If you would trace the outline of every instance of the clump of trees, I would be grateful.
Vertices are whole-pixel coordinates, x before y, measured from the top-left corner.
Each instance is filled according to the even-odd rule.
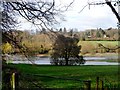
[[[24,52],[25,53],[30,54],[28,55],[43,54],[48,53],[48,52],[50,48],[51,43],[49,37],[45,34],[40,34],[42,33],[38,34],[32,34],[27,31],[22,31],[16,30],[12,31],[8,32],[10,31],[3,32],[9,34],[9,35],[7,38],[6,35],[3,34],[2,36],[3,36],[2,40],[3,42],[1,46],[1,49],[4,55],[4,53],[13,54],[20,54]],[[15,43],[19,43],[19,47],[15,44],[11,42],[14,41]],[[9,36],[10,36],[12,41],[8,40]],[[22,51],[19,49],[20,47],[22,50]]]
[[[99,40],[100,41],[107,41],[105,40],[110,41],[119,41],[120,40],[119,36],[120,34],[118,30],[119,29],[115,29],[111,28],[105,29],[100,28],[98,29],[90,29],[80,32],[77,33],[78,37],[79,35],[80,40],[87,41],[91,41],[89,40],[94,41],[92,40],[97,41]]]
[[[6,42],[8,43],[4,43],[1,48],[2,48],[2,53],[5,54],[9,54],[13,52],[13,47],[10,43]]]
[[[85,63],[85,61],[82,56],[79,56],[80,51],[81,47],[82,46],[78,46],[77,44],[79,40],[75,38],[67,37],[66,37],[62,35],[58,35],[56,41],[54,43],[52,48],[50,52],[51,58],[51,64],[54,65],[80,65]]]
[[[60,28],[58,31],[58,32],[66,36],[70,36],[75,37],[81,40],[82,41],[94,41],[92,40],[96,41],[100,40],[98,41],[119,41],[120,39],[119,35],[120,37],[120,33],[118,29],[112,28],[111,27],[107,29],[98,28],[96,29],[89,29],[82,31],[75,28],[71,29],[62,28],[64,29]]]
[[[47,1],[41,0],[34,1],[28,0],[23,0],[14,2],[5,0],[2,1],[4,2],[0,2],[1,4],[1,20],[0,25],[3,39],[5,39],[2,41],[8,42],[14,46],[15,48],[15,52],[23,52],[21,53],[25,55],[25,57],[29,57],[30,55],[28,53],[31,49],[27,48],[29,47],[29,43],[26,47],[25,44],[21,43],[21,40],[23,40],[23,38],[21,39],[16,39],[18,38],[15,33],[15,36],[13,32],[14,31],[18,31],[14,28],[18,27],[18,24],[21,22],[18,22],[18,17],[22,17],[23,18],[35,26],[35,28],[40,29],[38,30],[44,31],[43,28],[48,29],[49,32],[51,30],[49,29],[52,25],[57,24],[60,22],[58,21],[64,20],[63,14],[62,13],[66,11],[67,11],[68,7],[73,3],[70,3],[70,5],[57,5],[55,0],[49,0],[51,1],[45,0]],[[44,53],[46,52],[46,48],[42,47],[41,49],[40,47],[40,53]],[[33,46],[35,51],[36,47]],[[2,44],[1,41],[0,43]],[[41,46],[40,44],[39,46]]]
[[[8,31],[4,32],[2,40],[3,41],[2,45],[3,44],[9,43],[12,47],[12,50],[10,50],[11,54],[20,54],[21,52],[19,48],[24,49],[22,51],[29,54],[30,55],[44,54],[48,54],[49,50],[50,50],[52,45],[55,45],[52,43],[56,43],[54,40],[56,37],[56,41],[58,39],[61,45],[61,40],[63,43],[64,38],[62,37],[68,38],[73,37],[75,39],[79,40],[79,45],[82,45],[81,53],[83,54],[90,53],[94,54],[97,53],[102,53],[113,52],[117,52],[117,54],[119,50],[118,50],[119,48],[115,50],[109,50],[102,47],[98,47],[98,43],[94,44],[91,42],[88,43],[87,41],[102,40],[113,40],[112,36],[113,37],[117,39],[118,37],[119,39],[119,34],[117,29],[114,29],[110,28],[106,30],[99,29],[97,30],[93,30],[93,29],[81,32],[73,29],[69,30],[68,31],[65,27],[63,30],[61,29],[58,31],[56,31],[56,34],[60,33],[59,34],[58,36],[56,35],[52,35],[53,33],[46,30],[48,29],[44,29],[44,32],[38,31],[37,32],[33,34],[26,30],[24,31],[16,30]],[[113,44],[106,43],[105,46],[106,47],[114,49],[115,48],[120,47],[118,46],[120,45],[116,46]],[[14,40],[15,43],[19,43],[19,47],[16,44],[12,43]],[[50,34],[55,37],[51,37],[47,34]],[[8,39],[10,35],[11,39],[11,40]],[[90,47],[88,49],[88,46],[92,46]],[[54,33],[55,34],[55,31],[53,31]],[[7,34],[8,36],[4,35]],[[86,42],[83,41],[86,40]],[[13,41],[11,41],[12,39]],[[65,40],[64,42],[66,42]],[[97,35],[99,36],[96,36]],[[58,41],[57,43],[58,44]],[[4,48],[3,49],[4,51]]]

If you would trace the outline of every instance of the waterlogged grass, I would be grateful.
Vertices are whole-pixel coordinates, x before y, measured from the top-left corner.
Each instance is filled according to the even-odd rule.
[[[11,65],[17,68],[22,74],[24,76],[25,74],[25,77],[21,77],[23,81],[20,82],[25,83],[23,82],[28,80],[25,78],[28,78],[29,76],[28,83],[30,79],[38,84],[38,83],[44,87],[47,88],[83,88],[84,86],[84,80],[91,80],[91,87],[94,88],[95,88],[96,84],[96,77],[99,77],[101,81],[102,79],[104,82],[104,87],[117,87],[119,81],[118,80],[118,67],[117,65],[113,66],[114,65],[108,66],[61,66],[41,65],[35,65],[37,66],[31,65],[21,64],[19,64],[15,65]]]

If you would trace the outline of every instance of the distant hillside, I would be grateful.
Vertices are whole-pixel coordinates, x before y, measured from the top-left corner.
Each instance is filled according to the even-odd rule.
[[[103,40],[109,40],[116,41],[120,40],[119,35],[120,37],[120,31],[117,29],[112,28],[104,29],[101,28],[97,29],[89,29],[84,31],[80,31],[77,29],[69,29],[69,30],[65,28],[62,29],[61,27],[58,31],[60,33],[66,35],[64,36],[69,36],[79,38],[79,39],[84,41],[93,40],[91,41],[96,40],[94,41]]]
[[[118,29],[113,29],[111,28],[103,30],[104,29],[98,28],[100,29],[92,29],[86,30],[82,32],[79,32],[78,37],[79,35],[80,40],[109,40],[116,41],[120,40],[119,38],[120,32],[119,33]]]

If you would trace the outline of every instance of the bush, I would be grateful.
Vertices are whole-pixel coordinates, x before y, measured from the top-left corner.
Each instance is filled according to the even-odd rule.
[[[13,52],[13,48],[11,44],[7,42],[8,43],[3,44],[2,47],[2,53],[5,54],[9,54]]]

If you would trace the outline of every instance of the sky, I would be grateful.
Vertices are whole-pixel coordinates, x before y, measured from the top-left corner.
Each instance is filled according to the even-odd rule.
[[[109,6],[105,4],[106,5],[92,5],[89,7],[88,3],[97,2],[105,2],[105,0],[75,0],[73,4],[71,5],[67,11],[62,14],[66,17],[64,17],[66,21],[62,21],[61,20],[60,25],[55,25],[54,28],[58,28],[57,29],[66,27],[68,29],[75,28],[81,31],[88,29],[94,29],[101,28],[106,29],[111,27],[113,28],[117,28],[117,21],[118,23],[117,19],[111,10]],[[23,18],[19,18],[19,22],[20,20],[23,24],[18,28],[21,29],[34,29],[33,25],[29,23],[26,22],[28,21],[21,19]],[[56,4],[60,4],[64,6],[65,5],[70,5],[68,4],[74,0],[56,0]],[[87,7],[83,9],[84,6],[85,6]],[[117,11],[117,7],[115,7],[116,9]]]

